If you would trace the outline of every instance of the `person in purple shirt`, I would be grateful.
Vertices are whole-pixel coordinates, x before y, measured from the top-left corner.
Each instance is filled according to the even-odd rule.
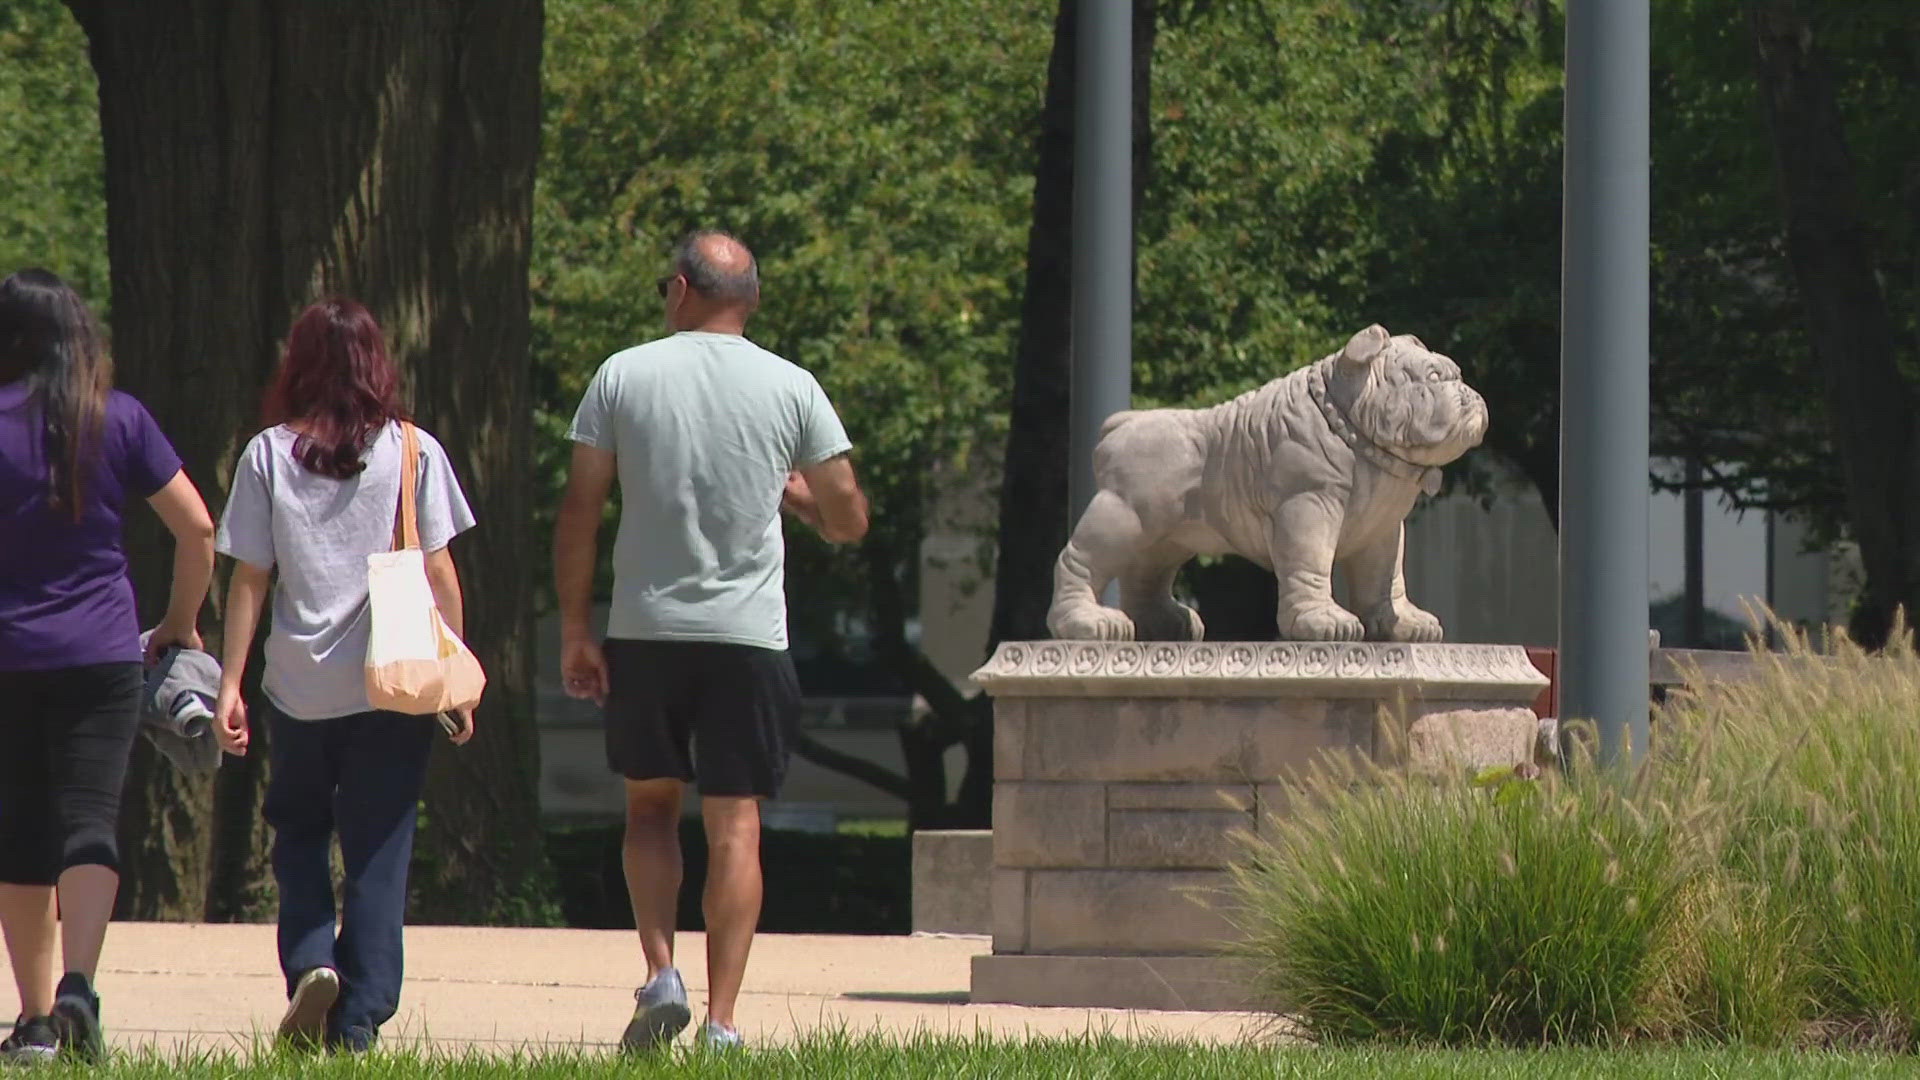
[[[0,1048],[0,1059],[32,1063],[66,1051],[91,1061],[102,1053],[99,1000],[92,985],[118,886],[116,830],[121,794],[138,723],[144,659],[171,645],[201,648],[195,623],[212,575],[214,528],[206,507],[170,445],[139,401],[112,389],[112,366],[85,303],[57,277],[43,270],[24,270],[0,281],[0,740],[0,922],[21,1001],[21,1016]],[[166,616],[143,647],[122,539],[123,517],[137,500],[150,504],[176,539],[172,589]],[[66,974],[54,982],[56,935]]]

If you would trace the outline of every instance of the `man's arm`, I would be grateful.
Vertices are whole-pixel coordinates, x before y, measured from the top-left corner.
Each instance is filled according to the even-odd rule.
[[[791,475],[782,501],[787,509],[816,530],[830,543],[845,544],[857,542],[865,536],[869,523],[868,499],[860,489],[849,456],[841,454]]]
[[[782,509],[817,531],[822,527],[816,502],[805,478],[799,471],[789,473],[782,499]]]
[[[605,664],[594,641],[591,622],[593,577],[597,558],[597,535],[603,511],[616,474],[616,458],[612,452],[576,442],[572,456],[567,485],[556,519],[554,539],[555,590],[561,620],[563,672],[566,691],[573,696],[605,699]]]
[[[573,449],[567,484],[556,518],[554,544],[556,594],[563,630],[588,630],[591,613],[593,576],[597,557],[597,533],[616,472],[616,460],[613,452],[577,443]]]

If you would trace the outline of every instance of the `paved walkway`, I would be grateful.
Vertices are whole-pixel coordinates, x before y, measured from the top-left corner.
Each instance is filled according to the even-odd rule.
[[[1262,1037],[1263,1019],[1239,1014],[1029,1008],[968,1003],[970,957],[991,951],[985,938],[762,935],[756,942],[737,1019],[744,1032],[757,1043],[778,1043],[820,1028],[894,1035],[991,1033],[1005,1037],[1109,1032],[1129,1037],[1227,1041]],[[644,974],[637,941],[629,931],[416,927],[408,930],[408,976],[400,1013],[383,1033],[389,1041],[418,1040],[449,1047],[604,1047],[613,1045],[631,1012],[633,987]],[[120,1046],[248,1047],[256,1033],[271,1035],[285,1001],[271,926],[118,923],[111,929],[99,982],[110,1040]],[[678,942],[680,964],[700,1023],[707,985],[702,934],[682,933]],[[10,972],[0,992],[11,996]]]

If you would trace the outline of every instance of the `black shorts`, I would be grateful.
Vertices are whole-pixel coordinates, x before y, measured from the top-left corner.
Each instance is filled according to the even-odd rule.
[[[604,647],[610,680],[605,715],[607,760],[612,770],[632,780],[669,778],[697,782],[701,795],[774,797],[782,784],[797,736],[801,699],[795,667],[786,651],[722,643],[608,639]]]
[[[122,792],[139,723],[144,673],[139,662],[123,662],[42,671],[0,672],[0,839],[0,883],[50,887],[65,870],[85,864],[118,869],[117,827]]]

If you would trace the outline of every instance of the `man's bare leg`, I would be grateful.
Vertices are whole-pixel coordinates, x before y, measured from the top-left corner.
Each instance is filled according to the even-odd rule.
[[[734,1028],[734,1014],[762,904],[763,884],[760,856],[760,816],[758,799],[750,797],[703,796],[702,813],[709,846],[709,863],[703,901],[707,936],[709,993],[709,1021],[730,1029]]]
[[[653,779],[640,781],[626,780],[626,821],[623,848],[623,865],[633,914],[647,965],[649,982],[661,969],[672,966],[678,895],[683,871],[679,829],[684,783],[673,779]]]

